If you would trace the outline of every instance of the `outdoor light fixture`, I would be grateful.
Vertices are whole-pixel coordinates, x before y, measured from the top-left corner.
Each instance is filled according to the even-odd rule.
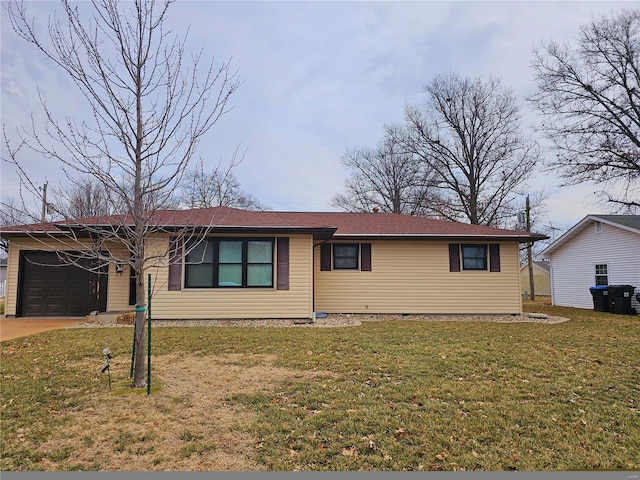
[[[117,275],[121,276],[123,274],[124,268],[124,263],[116,262],[115,266],[116,274]]]

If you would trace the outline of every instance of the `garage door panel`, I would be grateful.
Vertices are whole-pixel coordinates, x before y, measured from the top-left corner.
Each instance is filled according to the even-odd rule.
[[[102,275],[97,275],[77,266],[65,264],[61,262],[55,252],[22,252],[20,274],[19,311],[21,316],[83,316],[96,309],[100,311],[106,311],[106,297],[107,279],[106,274]],[[92,292],[92,287],[100,276],[99,287],[96,292]]]
[[[27,310],[22,314],[25,316],[36,316],[40,312],[46,307],[44,303],[40,302],[41,303],[30,303],[27,308]]]
[[[46,306],[46,316],[66,316],[66,312],[62,304],[48,303]]]

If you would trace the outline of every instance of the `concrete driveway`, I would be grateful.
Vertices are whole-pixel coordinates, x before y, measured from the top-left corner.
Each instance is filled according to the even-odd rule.
[[[58,329],[80,324],[86,322],[86,317],[68,318],[12,318],[8,319],[4,317],[0,319],[0,341],[10,340],[15,338],[28,336],[40,332]]]

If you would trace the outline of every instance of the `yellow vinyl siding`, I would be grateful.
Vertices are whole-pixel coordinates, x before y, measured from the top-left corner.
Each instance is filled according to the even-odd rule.
[[[5,301],[5,316],[15,316],[17,307],[16,303],[17,299],[18,272],[19,252],[19,247],[9,242],[8,255],[6,284]]]
[[[107,307],[107,312],[116,312],[131,311],[132,307],[129,304],[129,287],[130,271],[128,267],[124,268],[121,274],[116,274],[116,267],[115,263],[111,263],[108,270]],[[129,255],[124,246],[111,249],[112,254],[124,259]]]
[[[542,269],[534,264],[533,268],[534,276],[534,286],[536,295],[549,296],[551,295],[550,279],[550,273]],[[524,293],[530,294],[530,289],[528,265],[525,265],[520,272],[521,292]]]
[[[157,264],[149,269],[145,275],[145,293],[147,282],[147,274],[151,273],[153,290],[152,309],[152,317],[159,319],[215,318],[310,318],[312,314],[312,256],[313,244],[311,235],[290,235],[289,256],[289,290],[276,290],[274,281],[274,288],[202,289],[184,289],[180,291],[168,291],[168,269],[165,255],[169,240],[167,236],[155,237],[147,246],[147,256],[158,256]],[[53,250],[55,246],[62,249],[82,248],[80,244],[56,244],[55,240],[47,239],[42,241],[29,238],[14,238],[10,243],[7,277],[7,290],[5,311],[7,315],[15,315],[16,309],[19,261],[19,251],[24,250]],[[121,275],[117,275],[115,264],[110,264],[109,269],[107,300],[107,312],[129,311],[133,308],[128,305],[129,297],[129,269],[125,268]],[[111,248],[112,253],[117,253],[118,248]],[[278,259],[274,257],[274,267]]]
[[[268,318],[310,318],[312,314],[312,235],[291,235],[289,246],[289,290],[277,290],[274,271],[274,288],[184,288],[180,291],[168,291],[168,268],[164,266],[150,271],[154,288],[152,303],[152,317],[159,319],[214,319],[219,318],[234,319],[245,318],[249,319]],[[274,255],[274,270],[278,260]],[[182,274],[184,280],[184,265]]]
[[[312,235],[289,235],[289,290],[277,290],[275,275],[273,288],[223,288],[168,290],[168,269],[165,255],[169,240],[168,236],[157,237],[148,246],[148,256],[157,252],[159,258],[156,266],[149,269],[153,286],[152,314],[155,319],[258,318],[311,318],[314,309],[319,312],[338,313],[429,313],[437,314],[492,313],[521,313],[521,301],[517,242],[508,242],[500,244],[501,272],[477,271],[449,272],[449,241],[373,240],[371,254],[372,272],[343,270],[320,272],[320,247],[313,247]],[[54,240],[39,241],[29,238],[11,238],[7,275],[6,314],[15,316],[20,250],[52,250]],[[117,275],[113,263],[109,268],[107,308],[110,313],[133,309],[128,305],[129,293],[129,271],[126,267],[121,275]],[[278,261],[274,256],[274,268]]]
[[[500,244],[501,272],[476,271],[449,272],[449,242],[439,241],[372,240],[372,272],[342,270],[320,271],[320,248],[315,248],[315,307],[317,312],[340,313],[406,313],[410,314],[427,313],[440,314],[485,313],[499,313],[508,314],[521,312],[521,300],[519,286],[518,244],[514,242]]]
[[[56,249],[63,250],[82,250],[83,246],[81,242],[76,242],[66,239],[59,241],[49,238],[37,239],[29,237],[17,237],[10,240],[8,256],[7,286],[5,314],[12,316],[16,315],[17,309],[17,297],[19,277],[19,266],[20,252],[24,250],[31,250],[52,251]],[[107,292],[107,311],[124,311],[129,309],[128,304],[129,280],[127,268],[122,276],[115,275],[115,264],[110,264],[109,269]],[[120,251],[126,251],[121,247],[111,247],[110,249],[114,254]]]

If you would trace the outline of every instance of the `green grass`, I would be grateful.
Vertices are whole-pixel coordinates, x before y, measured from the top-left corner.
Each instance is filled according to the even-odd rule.
[[[328,329],[284,328],[156,328],[154,335],[154,355],[177,353],[200,356],[223,353],[269,354],[276,357],[276,365],[303,371],[320,372],[316,380],[290,382],[277,386],[273,393],[231,395],[227,402],[258,412],[256,421],[249,427],[257,442],[257,460],[271,470],[626,470],[640,469],[640,318],[528,303],[524,308],[571,318],[569,322],[558,324],[516,323],[512,324],[441,322],[368,322],[359,327]],[[40,456],[37,442],[46,442],[53,430],[68,421],[66,410],[82,410],[91,395],[106,388],[103,380],[79,367],[93,361],[100,368],[100,355],[106,339],[112,351],[127,352],[130,347],[130,329],[74,329],[50,332],[1,343],[1,395],[2,447],[0,465],[3,470],[36,464]],[[188,458],[216,448],[188,430],[176,433],[186,444],[181,454]],[[35,445],[27,449],[12,441],[22,430],[36,426],[40,433]],[[133,441],[123,433],[113,448],[125,448]],[[53,454],[63,459],[70,453],[63,449]]]

